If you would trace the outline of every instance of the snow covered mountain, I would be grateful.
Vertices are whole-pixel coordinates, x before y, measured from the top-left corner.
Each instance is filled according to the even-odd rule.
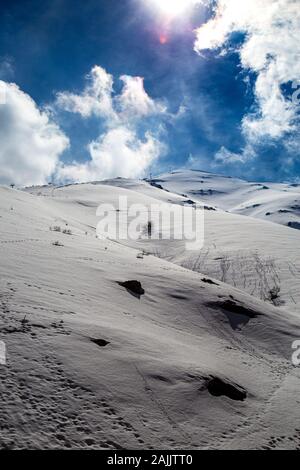
[[[195,449],[300,449],[300,411],[297,392],[300,386],[300,369],[292,365],[293,341],[300,339],[300,286],[299,231],[263,220],[210,208],[219,205],[208,196],[205,200],[205,247],[198,253],[187,252],[181,241],[141,240],[118,243],[96,237],[96,209],[100,203],[117,203],[119,195],[126,195],[129,201],[149,205],[154,202],[181,204],[188,199],[195,199],[196,184],[188,186],[188,179],[175,183],[174,175],[166,176],[153,186],[145,181],[115,179],[102,183],[33,188],[21,191],[0,187],[0,320],[0,340],[5,342],[7,350],[7,366],[0,366],[0,387],[2,399],[2,412],[0,416],[0,448]],[[276,298],[272,298],[271,291],[278,287]],[[233,190],[227,190],[228,204]]]
[[[129,245],[134,247],[138,246],[150,253],[194,271],[199,272],[243,290],[259,299],[275,303],[278,308],[299,312],[300,294],[300,231],[271,222],[268,217],[264,220],[225,211],[216,207],[216,202],[207,197],[204,201],[205,213],[205,241],[203,249],[196,253],[187,251],[183,241],[141,240]],[[194,198],[198,183],[188,179],[190,174],[194,176],[198,182],[198,172],[179,172],[170,176],[172,183],[167,183],[167,176],[151,182],[117,179],[101,183],[114,188],[114,205],[119,194],[128,194],[129,200],[137,200],[148,206],[154,201],[168,202],[174,204],[181,204],[193,201],[204,202],[200,197]],[[230,178],[226,178],[222,188],[223,194],[227,185],[228,198],[232,196],[234,184]],[[74,191],[78,193],[83,190],[79,187],[59,190],[61,194]],[[100,191],[100,187],[97,183],[92,191],[96,194]],[[273,200],[273,207],[279,207],[280,202]],[[221,184],[214,183],[221,194]],[[162,184],[166,185],[166,190],[163,189]],[[187,190],[188,183],[192,189]],[[225,179],[220,176],[220,182]],[[228,188],[231,184],[231,194]]]
[[[153,183],[175,193],[182,194],[189,198],[197,201],[199,200],[229,212],[267,220],[292,227],[300,230],[300,184],[260,183],[253,183],[238,179],[195,170],[183,170],[165,174],[152,181]]]

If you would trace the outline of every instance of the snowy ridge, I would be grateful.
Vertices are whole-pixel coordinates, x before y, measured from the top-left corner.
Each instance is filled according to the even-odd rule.
[[[215,206],[223,210],[239,214],[267,220],[300,229],[300,184],[260,183],[249,182],[237,178],[233,178],[195,170],[184,170],[160,175],[155,182],[164,188],[172,192],[185,195],[192,199],[200,200]]]

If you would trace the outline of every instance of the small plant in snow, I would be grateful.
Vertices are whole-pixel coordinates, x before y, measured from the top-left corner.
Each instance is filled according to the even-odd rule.
[[[72,235],[72,231],[69,229],[64,229],[62,233],[64,234],[71,235]]]
[[[231,260],[227,257],[229,256],[225,256],[220,260],[221,276],[221,281],[225,283],[227,280],[227,276],[229,269],[230,271],[231,264]]]
[[[58,241],[56,241],[51,244],[54,246],[63,247],[64,245]]]
[[[53,226],[55,227],[50,227],[50,231],[59,232],[61,232],[61,227],[59,226]]]
[[[150,239],[152,237],[153,231],[153,223],[152,221],[148,221],[148,222],[143,228],[143,235],[148,237]]]
[[[28,329],[29,325],[29,320],[27,320],[26,315],[25,315],[23,319],[22,318],[21,323],[23,331],[26,331]]]
[[[280,297],[280,290],[281,292],[280,286],[276,285],[269,291],[268,300],[274,304],[274,305],[278,305],[278,301]]]
[[[147,230],[149,238],[151,238],[153,230],[153,222],[151,221],[149,221],[147,225]]]

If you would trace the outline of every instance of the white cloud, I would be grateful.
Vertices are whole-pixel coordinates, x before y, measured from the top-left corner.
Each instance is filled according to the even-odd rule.
[[[145,91],[143,78],[124,75],[120,77],[123,87],[119,95],[113,95],[113,77],[102,68],[96,65],[88,76],[88,83],[81,94],[76,94],[65,92],[57,94],[56,106],[68,112],[79,113],[84,119],[93,116],[102,119],[105,129],[98,139],[87,145],[91,160],[83,163],[74,162],[69,165],[61,165],[57,173],[58,179],[78,182],[116,177],[139,177],[144,175],[146,170],[164,151],[164,146],[157,137],[161,132],[159,120],[155,123],[155,127],[146,120],[154,115],[167,115],[167,110],[161,103],[154,100]],[[141,124],[148,130],[142,132],[139,128]]]
[[[109,120],[111,124],[118,124],[139,118],[166,112],[166,108],[160,103],[153,100],[147,93],[144,88],[144,79],[141,77],[135,77],[127,75],[123,75],[119,78],[123,83],[123,88],[119,95],[113,95],[113,89],[114,79],[106,70],[99,66],[94,66],[91,71],[86,77],[88,83],[85,87],[82,93],[76,94],[65,91],[57,94],[56,103],[57,107],[68,112],[80,114],[83,118],[87,118],[93,115],[99,117]]]
[[[300,23],[300,10],[298,0],[218,0],[216,5],[215,16],[197,30],[197,38],[195,44],[195,49],[200,55],[207,49],[217,49],[226,46],[227,40],[233,32],[241,32],[246,34],[245,40],[239,51],[242,68],[257,73],[257,78],[254,91],[256,102],[256,110],[245,116],[242,122],[242,129],[249,143],[257,144],[264,138],[279,139],[290,133],[295,131],[297,124],[297,113],[298,109],[292,101],[283,95],[281,86],[300,78],[300,43],[299,39]]]
[[[216,162],[219,163],[226,164],[231,163],[235,163],[239,162],[240,163],[244,162],[244,159],[242,154],[238,154],[230,151],[226,148],[224,146],[216,153],[215,158]]]
[[[139,140],[135,132],[125,127],[119,127],[110,130],[103,136],[89,144],[89,149],[91,157],[91,161],[83,163],[74,163],[70,165],[61,166],[58,171],[58,177],[62,180],[82,182],[87,181],[94,181],[98,179],[110,178],[118,176],[135,178],[144,175],[150,164],[160,155],[163,150],[163,145],[150,134],[147,133],[144,140]]]
[[[41,184],[45,184],[54,172],[60,156],[64,150],[68,147],[69,143],[68,139],[54,122],[52,122],[48,114],[40,110],[30,96],[21,91],[17,85],[0,81],[1,100],[0,105],[0,165],[1,169],[0,178],[0,183],[5,184],[13,183],[18,185]]]
[[[149,97],[144,88],[144,80],[140,77],[134,77],[126,75],[120,76],[120,78],[124,84],[121,94],[116,99],[117,105],[120,109],[121,115],[128,119],[128,117],[134,118],[138,118],[142,116],[148,116],[154,114],[158,114],[166,112],[166,108],[162,104],[155,101]]]
[[[113,77],[109,74],[101,66],[94,66],[90,73],[86,77],[88,83],[81,94],[76,94],[68,92],[60,92],[57,96],[56,105],[60,108],[68,112],[77,113],[86,118],[93,115],[112,118],[115,117],[113,109],[112,99],[113,83]]]
[[[220,165],[228,165],[238,163],[244,163],[248,162],[254,158],[255,158],[256,154],[252,146],[250,145],[245,145],[247,146],[243,149],[241,153],[235,153],[227,149],[226,147],[222,146],[220,150],[216,153],[214,160],[214,162],[215,166]]]
[[[39,109],[35,102],[15,85],[0,80],[0,160],[1,170],[0,183],[8,184],[13,183],[18,185],[45,184],[53,174],[59,181],[86,181],[120,176],[127,177],[138,177],[144,175],[147,168],[164,152],[164,147],[159,140],[160,122],[149,124],[145,120],[155,114],[163,114],[167,111],[161,104],[151,99],[144,89],[143,79],[139,77],[122,76],[123,88],[119,95],[113,96],[113,77],[100,67],[95,65],[87,77],[87,83],[82,93],[77,94],[66,92],[58,93],[55,105],[49,106],[49,111]],[[60,156],[69,145],[69,140],[50,116],[50,111],[61,109],[77,114],[84,118],[95,117],[104,121],[104,131],[96,140],[89,143],[88,148],[91,160],[81,163],[76,162],[64,165],[60,162]],[[142,122],[143,132],[139,127]]]

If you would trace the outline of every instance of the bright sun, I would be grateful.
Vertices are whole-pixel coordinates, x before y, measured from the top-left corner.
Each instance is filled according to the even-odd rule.
[[[169,16],[173,16],[173,17],[181,14],[186,10],[188,10],[192,5],[196,4],[198,0],[151,0],[151,2],[155,4],[163,13]]]

